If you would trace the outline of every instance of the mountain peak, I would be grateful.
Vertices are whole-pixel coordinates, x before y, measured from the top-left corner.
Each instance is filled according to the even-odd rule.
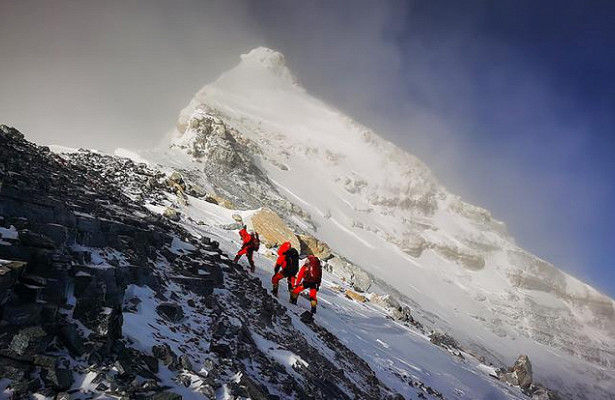
[[[243,81],[243,78],[248,78],[248,81],[259,81],[268,85],[273,81],[278,81],[298,85],[297,79],[287,66],[285,56],[281,53],[275,50],[265,47],[257,47],[246,53],[241,55],[241,62],[234,68],[221,76],[222,80],[227,79],[234,81]]]
[[[287,68],[285,58],[283,54],[275,50],[265,47],[257,47],[245,54],[241,55],[242,64],[246,64],[262,66],[268,69],[272,69]]]

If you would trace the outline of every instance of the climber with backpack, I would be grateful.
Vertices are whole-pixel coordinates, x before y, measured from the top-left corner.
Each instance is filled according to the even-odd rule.
[[[242,240],[242,246],[236,255],[233,261],[236,265],[241,257],[241,256],[245,254],[250,266],[251,273],[255,271],[255,267],[253,259],[253,253],[259,249],[260,245],[260,240],[259,236],[257,232],[248,233],[245,224],[242,229],[238,232]]]
[[[297,304],[297,300],[301,292],[306,289],[310,289],[309,294],[312,314],[316,313],[317,300],[316,296],[320,286],[322,277],[322,267],[319,258],[313,255],[308,255],[296,279],[294,290],[290,293],[290,303]]]
[[[299,253],[292,247],[290,242],[285,242],[278,248],[278,256],[274,268],[274,274],[272,278],[272,283],[273,287],[272,292],[274,296],[278,296],[279,281],[287,277],[288,289],[290,293],[293,289],[296,275],[299,269]]]

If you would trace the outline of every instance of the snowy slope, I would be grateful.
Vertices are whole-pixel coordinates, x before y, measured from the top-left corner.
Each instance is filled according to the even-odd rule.
[[[576,396],[591,393],[588,398],[608,398],[615,390],[615,304],[613,300],[518,247],[502,223],[492,218],[488,211],[468,204],[446,190],[420,160],[398,148],[306,92],[286,66],[283,55],[270,49],[258,48],[243,56],[241,63],[201,90],[181,113],[170,149],[162,153],[147,153],[145,157],[172,167],[203,175],[203,180],[226,194],[235,194],[234,201],[256,206],[254,198],[274,208],[296,226],[327,242],[335,251],[389,285],[423,311],[431,326],[451,332],[468,347],[499,363],[510,365],[520,353],[529,353],[539,380]]]
[[[319,293],[319,310],[315,317],[316,322],[334,334],[347,346],[368,362],[380,380],[390,388],[410,399],[423,390],[412,385],[411,382],[419,382],[436,390],[448,399],[524,399],[523,395],[519,389],[499,382],[489,375],[494,372],[492,367],[482,364],[470,355],[465,353],[465,359],[453,356],[445,350],[431,344],[428,337],[415,329],[388,318],[388,312],[376,305],[356,302],[344,296],[337,287],[348,287],[335,276],[325,272],[322,287]],[[254,211],[248,210],[239,212],[226,209],[193,197],[188,197],[188,205],[180,208],[184,216],[180,224],[197,237],[204,235],[214,238],[220,243],[220,248],[232,255],[240,246],[238,231],[219,228],[234,222],[232,215],[239,214],[247,221]],[[299,349],[287,348],[262,338],[256,342],[272,358],[284,365],[292,366],[296,362],[309,363],[310,359],[302,360],[295,352]],[[287,292],[282,287],[279,300],[289,311],[294,326],[318,346],[319,340],[313,331],[299,320],[298,315],[309,308],[309,302],[301,298],[297,306],[289,305]],[[268,254],[272,251],[263,248],[255,257],[257,268],[255,275],[261,279],[264,287],[271,289],[271,276],[273,272],[273,262]],[[136,337],[142,328],[135,326]],[[240,263],[245,266],[247,271],[247,264],[245,260]],[[337,362],[333,354],[330,361]],[[327,348],[323,345],[323,351],[328,352]],[[130,334],[130,326],[126,331]]]

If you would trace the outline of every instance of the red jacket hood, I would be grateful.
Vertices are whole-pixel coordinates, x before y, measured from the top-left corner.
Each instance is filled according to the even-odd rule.
[[[278,255],[281,256],[292,247],[290,242],[285,242],[279,247],[278,251]]]

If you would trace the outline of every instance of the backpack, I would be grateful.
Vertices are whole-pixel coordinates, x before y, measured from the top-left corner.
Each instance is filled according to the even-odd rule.
[[[286,261],[286,267],[288,275],[296,275],[299,269],[299,255],[296,249],[291,248],[284,253]]]
[[[322,279],[322,269],[320,260],[316,256],[310,255],[308,257],[308,264],[306,281],[313,283],[320,284]]]
[[[254,232],[251,236],[251,244],[254,251],[258,251],[260,246],[260,240],[259,236],[257,232]]]

